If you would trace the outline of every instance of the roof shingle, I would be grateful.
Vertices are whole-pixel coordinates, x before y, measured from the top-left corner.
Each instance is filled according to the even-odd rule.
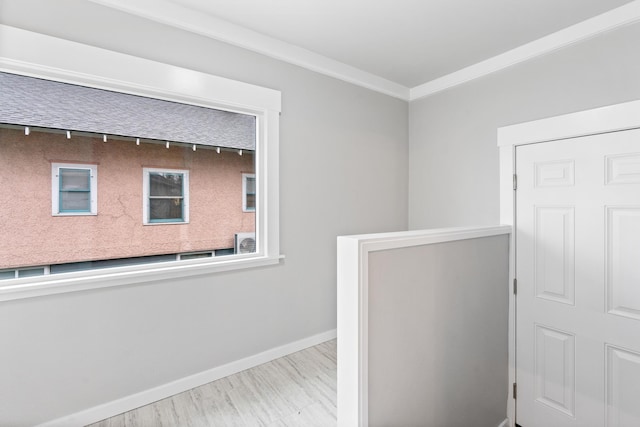
[[[141,138],[249,150],[255,150],[256,132],[256,117],[249,115],[99,89],[0,72],[0,123]]]

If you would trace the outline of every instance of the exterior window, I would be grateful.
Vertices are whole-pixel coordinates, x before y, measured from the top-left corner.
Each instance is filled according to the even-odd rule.
[[[256,181],[255,174],[242,174],[243,184],[243,212],[255,212],[256,208]]]
[[[153,281],[158,277],[178,278],[281,263],[279,244],[279,178],[278,167],[280,92],[199,72],[146,60],[144,74],[165,76],[179,71],[180,79],[157,79],[147,85],[141,73],[139,59],[68,42],[22,31],[6,34],[16,46],[46,44],[65,58],[53,61],[46,51],[30,50],[30,67],[7,65],[0,74],[0,182],[0,200],[11,200],[0,207],[0,277],[1,300]],[[87,55],[120,64],[117,71],[103,67],[87,71],[75,58]],[[235,251],[235,236],[244,233],[255,233],[256,251],[241,255]],[[255,175],[247,194],[241,174]],[[30,278],[44,270],[20,271],[46,266],[46,274]],[[9,65],[23,57],[8,55]],[[183,85],[184,81],[198,81],[197,85]]]
[[[0,280],[6,279],[10,279],[28,277],[41,276],[49,273],[49,269],[47,265],[43,267],[39,267],[23,268],[7,270],[0,270]]]
[[[205,252],[189,253],[177,254],[177,259],[180,260],[187,260],[205,258],[210,258],[214,256],[214,253],[210,251]]]
[[[52,213],[54,216],[75,215],[97,215],[97,165],[66,164],[52,163]]]
[[[144,224],[169,223],[188,223],[189,201],[189,172],[185,170],[168,170],[144,168],[144,186],[143,190],[144,204]]]

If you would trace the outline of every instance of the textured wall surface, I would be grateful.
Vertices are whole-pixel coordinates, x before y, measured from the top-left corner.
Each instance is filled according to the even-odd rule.
[[[234,233],[255,231],[255,214],[242,212],[242,173],[253,173],[253,154],[245,153],[241,156],[235,152],[201,149],[194,152],[191,147],[175,146],[166,149],[164,145],[145,143],[138,146],[132,141],[109,140],[106,144],[99,138],[74,136],[68,141],[64,135],[33,131],[28,137],[18,130],[0,129],[0,164],[1,176],[0,199],[14,201],[0,206],[0,233],[3,237],[3,244],[0,248],[0,268],[42,265],[229,248],[234,247]],[[143,171],[145,167],[189,170],[189,224],[143,224]],[[51,202],[52,194],[51,165],[55,163],[97,164],[98,196],[97,215],[69,216],[52,216]]]

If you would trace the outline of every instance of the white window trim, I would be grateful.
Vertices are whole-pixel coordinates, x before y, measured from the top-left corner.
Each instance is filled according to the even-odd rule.
[[[243,212],[254,212],[257,210],[254,208],[247,208],[246,202],[247,200],[247,179],[250,178],[256,178],[255,174],[243,173],[242,176],[242,208]],[[256,190],[257,188],[257,179],[256,181]],[[257,190],[256,192],[256,201],[257,199]]]
[[[158,168],[143,168],[143,225],[162,225],[185,224],[189,224],[189,170],[170,169]],[[150,173],[168,173],[183,174],[183,221],[150,221],[150,197]]]
[[[0,285],[0,301],[21,299],[46,295],[164,280],[277,264],[282,257],[279,252],[279,119],[282,94],[278,91],[99,48],[0,24],[0,71],[18,74],[115,91],[254,115],[257,123],[256,158],[257,193],[261,195],[257,202],[256,219],[257,252],[252,254],[122,267],[66,273],[22,279],[8,279]],[[105,63],[118,63],[119,67],[103,67]]]
[[[23,271],[28,270],[43,269],[43,275],[49,275],[50,273],[50,267],[47,265],[43,266],[21,267],[16,268],[12,268],[4,269],[0,270],[1,272],[12,271],[13,273],[15,278],[18,278],[20,276],[20,272]],[[0,285],[5,280],[11,280],[9,279],[3,279],[1,280],[0,281]],[[40,277],[38,276],[33,276],[36,277]]]
[[[98,196],[97,189],[97,182],[98,178],[97,171],[97,165],[93,164],[56,163],[52,163],[51,173],[52,199],[52,216],[80,216],[97,215],[97,200]],[[60,212],[59,199],[59,194],[60,190],[59,185],[59,170],[62,169],[83,169],[90,170],[90,212]]]

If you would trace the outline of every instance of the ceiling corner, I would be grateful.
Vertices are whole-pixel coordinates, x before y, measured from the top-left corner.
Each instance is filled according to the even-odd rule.
[[[506,68],[543,55],[626,25],[640,21],[640,0],[636,0],[632,2],[551,34],[498,55],[449,74],[414,87],[410,89],[409,101],[414,101],[434,94],[447,89],[487,75]]]

